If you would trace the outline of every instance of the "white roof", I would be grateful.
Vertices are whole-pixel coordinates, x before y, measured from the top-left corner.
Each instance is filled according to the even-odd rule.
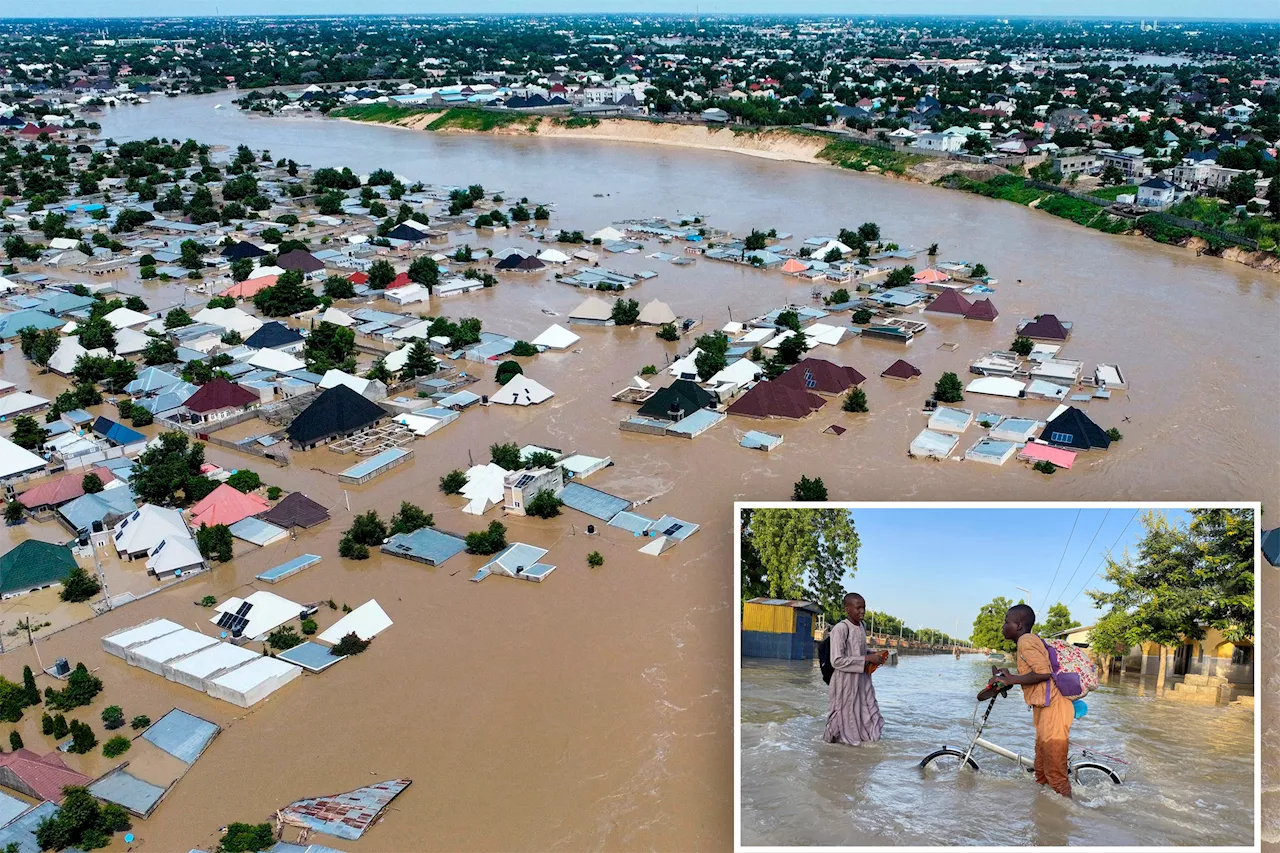
[[[318,386],[322,389],[327,389],[340,384],[345,385],[363,396],[367,391],[369,387],[375,380],[354,376],[338,369],[331,369],[324,374]]]
[[[335,644],[348,634],[354,632],[361,640],[369,640],[393,624],[391,620],[375,600],[371,600],[357,608],[320,634],[317,639],[325,643]]]
[[[247,337],[258,330],[263,325],[262,321],[237,307],[225,308],[212,308],[206,307],[191,317],[195,322],[212,324],[228,331],[235,331],[243,337]]]
[[[387,369],[392,372],[398,372],[403,369],[413,344],[406,344],[399,349],[385,356],[383,360]]]
[[[113,529],[113,541],[118,553],[135,553],[143,551],[149,552],[164,539],[185,537],[190,538],[188,529],[179,510],[159,507],[151,504],[145,504],[118,523]]]
[[[252,366],[283,373],[305,369],[307,363],[290,354],[277,349],[259,349],[247,362]]]
[[[263,655],[256,652],[230,643],[219,642],[183,659],[169,665],[174,670],[202,680],[216,672],[237,667]]]
[[[513,247],[509,247],[498,251],[492,256],[496,261],[504,260],[511,256],[518,256],[522,258],[529,257],[530,253],[519,248]]]
[[[766,349],[775,349],[779,347],[782,342],[796,334],[794,330],[790,329],[786,329],[770,340],[762,344],[762,347]],[[805,342],[805,348],[811,348],[816,345],[816,342],[806,337]]]
[[[674,376],[679,377],[688,374],[696,375],[697,371],[696,364],[696,357],[701,353],[700,349],[695,347],[689,354],[682,358],[675,361],[667,368],[667,372]]]
[[[161,618],[112,633],[103,638],[104,643],[108,642],[123,648],[127,648],[147,642],[182,629],[180,624]]]
[[[625,237],[624,233],[612,227],[605,227],[591,234],[587,239],[593,242],[598,239],[604,242],[609,242],[621,240]]]
[[[1119,385],[1122,381],[1118,366],[1113,364],[1098,364],[1095,370],[1095,377],[1098,382],[1108,385]]]
[[[748,359],[742,358],[729,365],[714,375],[708,380],[709,384],[731,383],[740,386],[757,378],[763,371],[760,367]]]
[[[254,271],[253,278],[258,278],[283,275],[286,271],[284,268],[274,265],[268,265],[266,266],[258,266]]]
[[[348,315],[339,309],[332,307],[328,307],[319,318],[322,322],[326,322],[345,327],[355,325],[355,321]]]
[[[844,328],[822,323],[815,323],[803,329],[809,347],[819,344],[836,345],[844,338],[846,332]]]
[[[0,397],[0,417],[8,417],[12,414],[34,409],[49,403],[48,399],[25,392],[14,392]]]
[[[566,349],[580,340],[580,336],[558,324],[553,324],[529,343],[535,346],[544,346],[551,349]]]
[[[171,536],[164,539],[150,550],[146,567],[156,574],[160,574],[182,569],[203,563],[203,559],[196,542],[185,536]]]
[[[812,257],[821,259],[833,248],[837,249],[843,254],[853,253],[853,249],[838,240],[833,239],[812,253]]]
[[[256,591],[246,598],[233,597],[214,608],[218,615],[208,620],[216,624],[220,615],[227,612],[236,613],[244,602],[252,605],[247,614],[248,623],[243,632],[243,636],[252,639],[258,639],[286,622],[297,618],[304,608],[299,604],[267,591]]]
[[[130,653],[142,659],[163,663],[217,644],[216,639],[190,629],[183,628],[177,631],[161,636],[154,640],[131,648]]]
[[[430,292],[420,284],[413,283],[401,287],[385,291],[385,297],[390,301],[400,305],[416,302],[424,302],[429,300]]]
[[[80,356],[86,354],[87,350],[73,337],[64,337],[59,344],[58,348],[50,358],[47,365],[50,369],[62,374],[70,374]]]
[[[651,383],[639,376],[633,376],[632,383],[635,387],[642,389],[647,389],[651,387]]]
[[[993,376],[974,378],[965,389],[968,393],[984,394],[1014,398],[1018,398],[1026,387],[1025,382],[1008,377]]]
[[[150,322],[153,318],[149,315],[138,312],[125,307],[121,307],[106,314],[105,318],[116,330],[130,327],[142,325]]]
[[[597,253],[585,249],[581,249],[574,253],[573,258],[592,263],[598,259]]]
[[[566,254],[556,249],[547,249],[538,255],[538,259],[548,263],[554,263],[561,264],[568,263],[570,257]]]
[[[116,342],[116,354],[121,356],[133,354],[143,351],[153,338],[133,328],[124,328],[116,331],[114,335]]]
[[[612,307],[609,303],[597,296],[590,296],[569,314],[570,318],[597,320],[609,320],[612,315]]]
[[[66,250],[75,249],[79,243],[78,239],[58,237],[50,240],[49,246],[51,249]]]
[[[744,328],[743,324],[735,321],[730,321],[723,326],[721,330],[723,332],[727,335],[733,335],[741,333]]]
[[[654,299],[642,308],[638,316],[639,322],[654,325],[674,323],[677,318],[671,308],[664,302]]]
[[[257,660],[249,662],[214,680],[213,683],[229,691],[240,693],[246,693],[262,683],[300,669],[294,665],[274,658],[259,656]]]
[[[566,471],[577,476],[584,476],[583,472],[592,471],[608,464],[610,460],[607,456],[603,458],[589,456],[584,454],[574,454],[561,460],[557,463]]]
[[[504,478],[508,472],[500,466],[492,463],[472,467],[466,471],[467,483],[462,487],[461,495],[469,501],[462,511],[475,515],[480,515],[504,500]]]
[[[506,405],[535,405],[545,401],[553,396],[553,392],[534,380],[519,373],[491,397],[491,402]]]
[[[402,414],[394,417],[394,421],[407,427],[417,435],[426,435],[431,433],[442,423],[442,419],[414,414]]]
[[[420,320],[420,321],[399,329],[391,334],[390,337],[395,340],[424,339],[428,337],[427,333],[432,323],[430,320]],[[447,338],[443,339],[447,342]]]
[[[751,330],[736,342],[739,344],[758,344],[770,338],[776,331],[770,328],[757,328]]]

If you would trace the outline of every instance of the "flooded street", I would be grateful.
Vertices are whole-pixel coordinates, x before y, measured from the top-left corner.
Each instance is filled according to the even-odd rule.
[[[721,229],[776,228],[802,239],[875,220],[888,238],[915,245],[941,244],[939,258],[983,262],[998,279],[995,324],[939,319],[910,347],[858,339],[813,352],[866,374],[869,415],[843,414],[837,400],[805,422],[728,419],[693,441],[620,432],[617,422],[635,410],[608,398],[646,364],[663,365],[691,342],[663,343],[648,329],[576,327],[582,352],[545,353],[524,362],[525,372],[557,394],[540,407],[472,407],[454,424],[414,444],[414,460],[362,486],[342,488],[334,475],[356,460],[321,449],[292,455],[287,469],[213,446],[206,457],[228,468],[251,467],[268,483],[303,492],[331,509],[332,521],[187,582],[40,642],[44,662],[62,655],[100,669],[107,702],[156,719],[175,705],[228,728],[136,833],[145,850],[210,849],[227,821],[259,821],[294,798],[335,793],[383,779],[414,779],[377,827],[343,850],[725,850],[732,840],[734,570],[731,527],[733,499],[786,500],[800,474],[823,476],[832,499],[1255,500],[1280,505],[1274,334],[1280,318],[1280,281],[1272,275],[1135,238],[1112,238],[1015,205],[871,176],[736,155],[571,141],[433,135],[350,123],[244,117],[223,94],[107,111],[102,130],[116,140],[175,135],[217,145],[245,144],[316,166],[386,167],[417,181],[470,184],[555,203],[552,225],[590,232],[619,219],[697,211]],[[552,521],[509,517],[507,539],[545,546],[558,570],[544,584],[467,580],[486,559],[462,554],[437,569],[375,553],[368,562],[339,561],[336,545],[353,514],[376,508],[386,520],[404,499],[420,504],[443,530],[466,534],[500,515],[474,518],[436,488],[444,472],[487,461],[489,444],[506,440],[613,458],[614,464],[585,483],[702,525],[698,533],[658,559],[639,554],[635,540],[572,511]],[[1087,409],[1103,427],[1120,426],[1126,440],[1050,478],[1013,463],[1003,467],[908,460],[907,443],[924,425],[919,409],[938,375],[1011,342],[1017,320],[1045,311],[1076,323],[1065,357],[1122,365],[1131,390]],[[210,629],[200,597],[244,594],[255,585],[300,602],[377,600],[395,622],[364,655],[291,684],[248,713],[134,668],[100,651],[103,634],[158,616]],[[1160,784],[1162,762],[1209,762],[1217,753],[1202,746],[1199,753],[1134,754],[1140,773],[1122,824],[1031,809],[1035,786],[994,773],[981,779],[1008,794],[972,811],[971,836],[1000,844],[983,828],[1014,821],[1023,840],[1041,831],[1097,843],[1102,827],[1182,844],[1244,836],[1248,791],[1237,787],[1215,812],[1151,805],[1158,789],[1178,806],[1219,800]],[[602,265],[659,273],[626,296],[666,301],[678,315],[705,320],[698,333],[810,296],[810,286],[776,274],[704,260],[683,268],[640,255],[604,255]],[[413,308],[483,319],[485,328],[528,340],[570,312],[587,294],[543,277],[504,276],[496,288]],[[894,730],[905,754],[960,737],[971,705],[970,673],[927,725]],[[1226,729],[1186,724],[1203,711],[1134,699],[1145,721],[1158,720],[1166,744],[1228,737]],[[886,787],[864,791],[905,822],[921,789],[882,764]],[[302,553],[321,554],[325,561],[273,587],[252,583],[255,574]],[[57,377],[32,376],[16,347],[3,358],[3,377],[51,398]],[[1045,417],[1054,404],[971,396],[969,408]],[[61,542],[61,527],[30,524],[0,530],[2,551],[26,536]],[[125,281],[117,286],[163,307],[181,299],[179,288]],[[768,455],[737,446],[749,428],[783,433],[786,443]],[[924,371],[918,384],[893,383],[878,374],[901,356]],[[845,819],[799,828],[778,813],[788,844],[849,824]],[[485,240],[455,232],[453,242],[484,246],[533,245],[515,232]],[[867,832],[927,835],[928,826],[887,821]],[[35,658],[23,648],[0,659],[9,679]],[[1021,736],[1008,706],[999,708],[1000,737],[1012,744]],[[30,713],[19,726],[28,745],[46,745]],[[67,759],[92,776],[107,766],[100,755]],[[945,662],[907,661],[883,680]],[[833,422],[851,428],[841,439],[821,434]],[[786,717],[804,720],[814,713],[801,701]],[[586,553],[599,550],[604,567],[587,569]],[[497,389],[486,366],[477,392]],[[322,631],[340,615],[321,609]]]
[[[1128,762],[1128,776],[1120,787],[1109,781],[1075,785],[1071,802],[1043,789],[1011,761],[981,750],[974,751],[981,772],[918,768],[921,758],[944,745],[966,749],[973,730],[974,696],[990,677],[990,663],[980,656],[904,656],[898,666],[880,669],[873,678],[885,726],[882,741],[856,748],[821,742],[827,709],[826,689],[815,661],[746,661],[742,669],[742,841],[744,845],[968,845],[1111,846],[1250,845],[1253,838],[1254,792],[1253,763],[1254,719],[1252,710],[1193,706],[1153,697],[1154,679],[1144,686],[1130,678],[1119,687],[1117,676],[1087,698],[1089,713],[1070,730],[1073,753],[1083,746]],[[1034,756],[1034,728],[1018,687],[996,703],[983,737],[1026,756]]]

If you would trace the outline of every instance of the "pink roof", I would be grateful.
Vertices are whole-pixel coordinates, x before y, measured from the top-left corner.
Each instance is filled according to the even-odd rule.
[[[1025,445],[1019,456],[1034,461],[1048,461],[1057,466],[1063,468],[1070,469],[1077,454],[1071,451],[1051,446],[1032,442]]]
[[[84,495],[83,480],[87,473],[96,473],[104,485],[116,479],[110,471],[104,468],[96,467],[91,472],[77,471],[41,484],[20,494],[18,500],[25,508],[32,509],[42,506],[57,506]]]
[[[191,522],[193,527],[198,529],[203,523],[211,527],[220,524],[230,525],[249,517],[265,511],[269,508],[268,502],[258,496],[242,493],[224,482],[204,499],[191,508]]]
[[[90,778],[68,768],[55,751],[42,756],[24,748],[5,754],[0,754],[0,767],[6,768],[43,799],[57,803],[63,799],[62,789],[67,786],[86,786],[91,782]]]
[[[809,268],[805,263],[793,258],[787,261],[781,268],[781,271],[785,273],[799,273]]]
[[[218,296],[229,296],[237,298],[251,298],[265,288],[275,286],[278,276],[269,275],[249,279],[234,284],[219,292]]]
[[[917,283],[933,283],[951,281],[951,276],[936,269],[932,268],[927,268],[916,273],[913,277],[913,281]]]

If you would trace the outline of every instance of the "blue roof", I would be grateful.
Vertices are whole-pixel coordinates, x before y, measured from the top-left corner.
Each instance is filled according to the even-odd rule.
[[[309,845],[303,845],[295,844],[283,841],[279,841],[266,852],[269,853],[342,853],[344,852],[326,846],[313,844]],[[278,657],[284,657],[283,653]]]
[[[158,391],[176,384],[182,381],[179,377],[152,365],[142,370],[133,381],[126,385],[125,391],[130,394],[144,394]]]
[[[667,428],[667,432],[695,436],[725,419],[726,414],[708,409],[701,409],[686,417]]]
[[[126,771],[118,768],[88,786],[88,790],[96,797],[102,800],[120,805],[134,814],[147,815],[154,809],[166,792],[165,788],[145,781],[133,776]]]
[[[90,307],[96,302],[93,298],[65,292],[50,292],[50,296],[42,298],[40,310],[52,314],[64,314]]]
[[[99,493],[82,495],[59,508],[58,512],[75,531],[90,530],[94,521],[102,521],[110,515],[124,516],[138,508],[130,489],[127,485],[105,490]]]
[[[6,825],[14,819],[26,811],[30,807],[27,803],[17,798],[4,793],[0,791],[0,826]]]
[[[392,462],[406,455],[410,451],[400,448],[389,448],[341,472],[339,476],[355,478],[363,477]]]
[[[123,446],[147,440],[142,433],[103,417],[97,417],[92,426],[92,430],[118,446]]]
[[[747,432],[740,441],[740,445],[747,448],[755,449],[759,448],[764,449],[770,449],[783,441],[782,437],[753,430]]]
[[[336,656],[330,653],[330,647],[317,643],[308,641],[278,654],[277,658],[297,665],[312,672],[319,672],[345,658],[345,654]]]
[[[67,322],[35,309],[28,309],[0,315],[0,338],[16,337],[22,329],[29,326],[42,330],[61,328]]]
[[[407,534],[395,534],[380,548],[384,553],[421,561],[434,565],[439,565],[466,549],[465,541],[457,537],[441,532],[429,526]]]
[[[180,382],[165,389],[155,396],[136,400],[133,406],[142,408],[154,416],[166,412],[179,409],[200,387],[190,383]]]
[[[565,505],[591,516],[608,522],[619,513],[632,508],[632,502],[579,483],[569,483],[565,487],[560,496]]]
[[[287,562],[274,567],[256,576],[258,580],[273,583],[320,562],[322,558],[318,555],[310,554],[304,554]]]
[[[7,302],[19,309],[25,309],[36,308],[43,304],[41,300],[19,294],[8,297]]]
[[[77,425],[84,425],[93,421],[94,416],[82,409],[75,409],[63,413],[61,418]]]
[[[482,397],[473,392],[463,389],[441,398],[437,401],[439,406],[447,408],[454,406],[465,407],[480,401]]]
[[[11,844],[16,844],[20,853],[41,853],[41,848],[36,840],[35,833],[41,822],[54,816],[59,810],[58,806],[50,802],[42,802],[29,811],[0,830],[0,850]]]
[[[187,764],[194,764],[220,730],[219,726],[209,721],[175,708],[158,720],[143,733],[142,737],[159,748]]]
[[[247,517],[230,525],[229,530],[233,536],[261,547],[284,535],[286,531],[281,528],[254,517]]]
[[[699,529],[699,525],[681,520],[673,516],[665,515],[656,521],[650,531],[650,535],[663,535],[679,541],[685,540]]]
[[[654,520],[639,514],[623,510],[608,521],[608,526],[615,527],[637,534],[644,534],[653,526]]]

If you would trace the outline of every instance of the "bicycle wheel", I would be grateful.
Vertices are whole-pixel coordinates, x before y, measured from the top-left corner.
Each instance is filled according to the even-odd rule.
[[[944,747],[925,757],[918,766],[923,769],[927,768],[941,772],[956,770],[961,766],[962,761],[966,761],[964,753],[956,749]],[[975,771],[979,770],[979,766],[970,756],[966,762],[969,767]]]
[[[1073,766],[1073,779],[1075,783],[1082,785],[1097,785],[1104,784],[1109,781],[1117,785],[1121,784],[1122,780],[1112,768],[1096,762],[1081,762]]]

